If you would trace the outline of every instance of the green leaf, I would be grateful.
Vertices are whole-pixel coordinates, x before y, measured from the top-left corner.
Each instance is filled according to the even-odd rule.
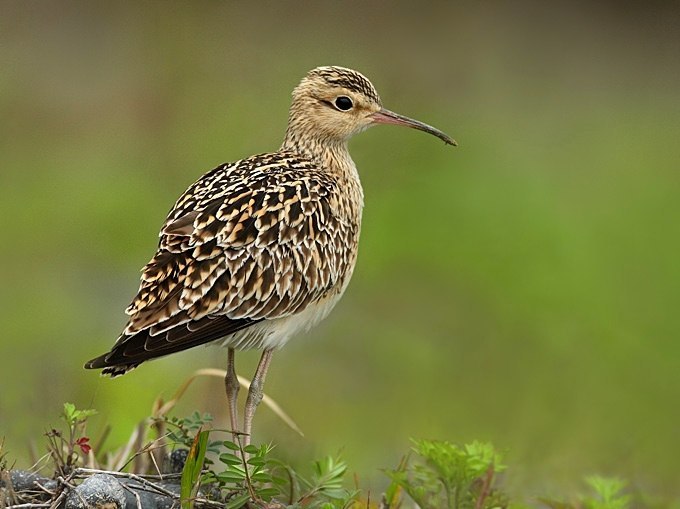
[[[223,453],[219,455],[219,460],[223,463],[224,463],[228,465],[241,465],[242,463],[242,459],[235,455],[230,453]]]
[[[63,416],[64,419],[70,427],[74,426],[80,422],[84,422],[87,418],[97,413],[96,410],[91,409],[81,410],[76,409],[75,405],[71,403],[64,403],[64,407]]]
[[[585,479],[587,483],[591,486],[598,496],[596,499],[587,498],[583,501],[585,506],[589,509],[627,509],[630,502],[630,497],[621,493],[627,483],[619,478],[609,478],[598,476],[590,476]]]
[[[276,488],[271,487],[269,488],[263,488],[257,491],[258,496],[266,501],[268,501],[272,498],[281,494],[280,490]]]
[[[260,448],[251,444],[250,444],[243,448],[244,452],[245,452],[249,454],[259,454],[260,452]]]
[[[249,493],[245,493],[238,496],[233,499],[226,504],[225,505],[225,509],[238,509],[244,506],[250,499]]]
[[[202,471],[209,435],[209,430],[203,431],[200,428],[194,439],[183,469],[180,484],[180,500],[182,509],[192,509],[194,506],[194,500],[199,486],[198,482]]]
[[[220,482],[227,484],[227,483],[236,484],[242,483],[246,479],[245,474],[242,474],[234,472],[224,471],[216,474],[216,476]]]
[[[207,484],[212,483],[217,481],[217,475],[212,471],[204,471],[202,475],[200,480],[200,484]]]
[[[64,406],[64,415],[67,421],[68,422],[72,422],[74,417],[73,418],[75,411],[75,405],[71,403],[64,403],[63,408]]]
[[[265,458],[257,456],[248,459],[247,463],[254,466],[264,466],[266,462]]]
[[[266,483],[271,482],[271,475],[265,472],[257,472],[255,473],[254,473],[250,476],[251,480]]]
[[[272,476],[271,481],[272,483],[280,486],[284,486],[288,484],[290,481],[290,479],[278,476]]]
[[[240,447],[235,443],[230,441],[222,441],[223,445],[227,448],[236,451],[240,451]]]
[[[468,457],[468,464],[476,470],[477,475],[482,475],[491,465],[496,473],[505,469],[505,465],[501,464],[501,455],[496,451],[491,443],[475,441],[465,445],[465,451]]]

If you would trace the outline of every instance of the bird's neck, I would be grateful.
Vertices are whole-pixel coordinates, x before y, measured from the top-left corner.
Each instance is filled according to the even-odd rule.
[[[350,155],[346,140],[321,137],[317,135],[310,134],[302,130],[295,129],[293,124],[287,129],[285,137],[280,150],[282,150],[294,152],[314,161],[319,165],[320,169],[344,172],[349,172],[348,177],[354,178],[356,173],[356,169]]]
[[[349,194],[353,200],[352,209],[360,212],[363,207],[363,192],[358,172],[349,152],[346,140],[330,140],[308,135],[303,131],[296,131],[289,126],[281,148],[282,151],[290,151],[315,162],[319,170],[332,174],[341,184],[343,188],[353,190]]]

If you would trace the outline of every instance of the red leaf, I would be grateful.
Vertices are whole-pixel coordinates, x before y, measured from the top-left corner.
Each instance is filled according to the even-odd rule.
[[[83,453],[83,454],[87,454],[91,451],[92,447],[89,444],[89,437],[82,437],[77,440],[76,441],[76,445],[78,445]]]

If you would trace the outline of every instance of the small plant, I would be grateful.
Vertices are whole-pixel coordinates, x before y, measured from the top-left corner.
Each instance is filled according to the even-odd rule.
[[[339,509],[353,506],[359,494],[358,490],[350,491],[343,487],[343,482],[347,469],[347,463],[329,456],[323,460],[315,462],[313,472],[309,480],[296,476],[305,489],[297,502],[300,506],[324,509]]]
[[[213,421],[213,417],[208,413],[201,414],[196,411],[188,417],[180,418],[174,417],[163,417],[164,424],[169,430],[166,435],[167,441],[172,445],[185,447],[187,449],[191,448],[197,435],[203,430],[211,425]],[[206,447],[206,452],[217,454],[220,452],[222,442],[218,440],[208,440]],[[206,466],[214,464],[210,458],[205,458]]]
[[[226,450],[219,455],[219,462],[225,466],[204,472],[202,482],[205,487],[212,487],[214,492],[218,492],[227,509],[237,509],[244,506],[250,501],[266,506],[271,503],[273,507],[278,507],[282,500],[288,507],[302,507],[312,509],[333,509],[348,508],[355,501],[358,493],[343,488],[343,482],[347,467],[343,461],[331,457],[315,462],[312,475],[307,479],[287,465],[271,457],[273,446],[266,444],[241,446],[240,441],[236,443],[228,440],[221,443]]]
[[[187,448],[188,452],[181,479],[181,499],[182,509],[191,509],[199,493],[209,493],[210,499],[224,503],[226,509],[237,509],[251,502],[263,507],[285,507],[319,509],[337,509],[350,507],[359,494],[346,489],[342,485],[348,466],[341,460],[329,457],[314,463],[312,473],[308,478],[303,476],[284,463],[271,457],[273,446],[268,444],[243,446],[240,433],[235,435],[235,441],[208,439],[218,433],[222,433],[226,430],[206,430],[202,428],[211,424],[212,416],[195,412],[191,416],[180,418],[163,416],[161,425],[169,430],[166,435],[167,444]]]
[[[223,465],[223,469],[216,468],[205,475],[204,480],[205,484],[213,484],[223,495],[227,502],[226,507],[233,509],[243,506],[248,501],[268,502],[281,493],[279,486],[280,480],[273,477],[272,472],[272,461],[269,456],[272,447],[265,444],[258,447],[251,445],[243,447],[238,443],[223,440],[222,444],[226,450],[219,455],[219,462]]]
[[[78,462],[81,454],[84,456],[88,455],[92,449],[89,438],[85,433],[86,423],[88,418],[96,414],[96,410],[79,410],[71,403],[64,403],[63,410],[61,417],[65,422],[67,426],[66,434],[58,430],[53,428],[46,433],[48,440],[48,451],[54,462],[56,469],[61,475],[65,475],[69,474]]]
[[[630,505],[630,496],[622,493],[627,483],[619,478],[613,477],[589,476],[585,478],[585,482],[591,489],[593,493],[579,497],[578,501],[566,502],[549,499],[540,499],[543,503],[552,509],[628,509]]]
[[[501,462],[500,454],[489,444],[476,441],[461,447],[446,441],[426,440],[413,440],[413,450],[419,457],[412,463],[406,458],[397,469],[386,472],[393,482],[386,492],[384,504],[387,507],[398,507],[401,488],[423,509],[490,509],[507,507],[507,500],[494,485],[495,475],[506,468]]]
[[[627,509],[630,502],[630,496],[621,494],[627,483],[619,478],[609,478],[597,476],[590,476],[586,478],[586,483],[595,491],[596,497],[584,498],[584,506],[589,509]]]

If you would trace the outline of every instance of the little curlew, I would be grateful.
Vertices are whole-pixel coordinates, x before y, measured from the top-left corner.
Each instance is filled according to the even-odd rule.
[[[247,395],[242,432],[248,444],[255,410],[263,396],[263,386],[273,352],[297,334],[307,330],[328,315],[347,287],[356,262],[364,196],[358,173],[346,146],[350,137],[376,124],[392,124],[414,128],[436,136],[448,144],[457,145],[454,140],[434,127],[384,109],[374,86],[362,74],[346,68],[331,66],[312,69],[293,91],[286,134],[281,149],[218,166],[201,177],[176,201],[161,230],[158,251],[142,271],[140,290],[126,311],[129,321],[110,351],[86,363],[88,369],[104,368],[102,374],[118,377],[145,361],[215,341],[228,348],[225,383],[232,431],[238,431],[237,398],[239,387],[234,365],[235,349],[259,349],[263,351]]]

